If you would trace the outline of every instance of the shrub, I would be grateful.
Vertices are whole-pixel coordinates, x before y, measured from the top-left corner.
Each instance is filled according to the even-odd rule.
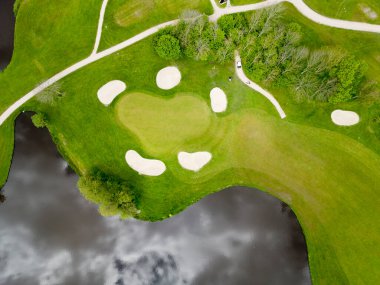
[[[43,104],[48,105],[51,107],[53,107],[57,105],[58,101],[62,99],[65,95],[65,94],[62,90],[61,85],[58,81],[52,85],[48,87],[36,96],[37,101],[38,101]]]
[[[42,113],[38,113],[36,114],[35,114],[31,117],[32,121],[32,122],[35,126],[35,127],[39,128],[43,128],[47,126],[48,121],[46,115]]]
[[[88,200],[97,204],[99,204],[99,212],[105,216],[121,215],[119,216],[124,219],[136,216],[138,212],[135,204],[136,198],[134,193],[125,181],[117,177],[102,172],[98,170],[94,170],[91,174],[81,177],[78,182],[78,187],[83,196]]]
[[[163,34],[157,41],[155,47],[155,49],[157,53],[161,58],[169,60],[173,60],[178,59],[181,55],[181,49],[180,45],[179,40],[171,35],[167,34]]]
[[[21,2],[24,0],[15,0],[13,8],[14,15],[17,16],[19,9],[21,5]]]

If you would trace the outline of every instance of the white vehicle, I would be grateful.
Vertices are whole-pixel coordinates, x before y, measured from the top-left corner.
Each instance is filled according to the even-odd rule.
[[[236,65],[237,63],[237,68],[242,68],[242,66],[241,61],[237,61]]]

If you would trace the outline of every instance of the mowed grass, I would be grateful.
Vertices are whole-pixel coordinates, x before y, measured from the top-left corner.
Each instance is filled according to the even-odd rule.
[[[0,72],[0,114],[15,101],[35,87],[55,74],[90,55],[95,41],[100,8],[102,0],[79,1],[75,0],[56,1],[42,0],[23,1],[18,13],[15,30],[15,45],[11,63],[4,71]]]
[[[330,17],[341,19],[359,21],[377,24],[380,24],[380,2],[377,0],[344,0],[340,1],[322,0],[303,0],[310,8],[323,15]]]
[[[233,143],[229,145],[236,150],[232,155],[237,167],[245,168],[243,177],[260,189],[264,189],[292,206],[300,221],[307,239],[311,267],[315,284],[377,284],[380,280],[380,274],[373,272],[380,264],[375,247],[380,241],[380,226],[377,221],[380,183],[380,157],[353,140],[336,133],[312,127],[302,126],[284,121],[278,122],[272,118],[254,115],[245,116],[236,128],[236,133]]]
[[[106,12],[100,49],[103,50],[121,42],[154,26],[171,20],[178,19],[184,10],[196,10],[202,13],[209,15],[213,13],[212,7],[209,0],[195,0],[191,1],[185,0],[178,0],[174,1],[170,0],[162,0],[158,1],[152,0],[141,0],[137,1],[133,0],[114,0],[109,2]]]
[[[211,120],[211,111],[207,103],[195,94],[175,94],[173,98],[159,97],[142,93],[131,93],[124,96],[118,103],[116,109],[118,118],[122,125],[135,134],[140,141],[144,149],[152,155],[157,155],[161,156],[170,155],[174,150],[184,148],[187,142],[196,141],[207,135],[207,131],[210,126]]]

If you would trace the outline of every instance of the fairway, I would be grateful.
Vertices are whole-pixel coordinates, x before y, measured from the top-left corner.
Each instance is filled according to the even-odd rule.
[[[175,150],[183,148],[189,143],[205,135],[210,125],[212,118],[210,108],[204,100],[199,98],[193,94],[176,94],[172,99],[141,93],[131,93],[126,95],[118,102],[116,107],[118,120],[140,140],[144,149],[153,155],[158,155],[162,157],[171,153]]]

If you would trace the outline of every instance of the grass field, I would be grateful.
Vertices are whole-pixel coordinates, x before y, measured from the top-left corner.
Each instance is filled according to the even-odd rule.
[[[183,0],[178,0],[174,1],[170,0],[162,0],[158,1],[150,0],[142,0],[138,1],[130,0],[114,0],[109,3],[106,11],[102,39],[100,47],[100,51],[121,42],[149,28],[161,23],[179,18],[181,14],[184,10],[195,10],[208,15],[213,13],[211,4],[209,0],[197,0],[193,1]]]
[[[196,94],[175,94],[173,99],[162,98],[152,95],[148,95],[141,93],[132,93],[124,96],[117,105],[117,116],[122,124],[139,138],[144,149],[152,155],[158,155],[162,156],[169,155],[174,151],[186,147],[186,143],[199,141],[202,137],[206,136],[211,123],[211,110],[204,100],[198,99]]]
[[[13,123],[12,121],[0,127],[0,181],[0,185],[4,185],[8,176],[9,171],[13,152],[14,142],[14,130]]]
[[[327,0],[304,0],[305,3],[311,8],[321,14],[330,17],[341,19],[360,21],[378,24],[380,23],[380,2],[377,0],[365,0],[361,1],[353,0],[333,1]],[[372,16],[371,13],[375,13]]]
[[[379,244],[378,201],[380,174],[380,142],[375,133],[373,118],[380,114],[379,97],[362,96],[360,100],[332,106],[327,104],[297,103],[287,88],[269,88],[289,116],[282,121],[273,106],[263,97],[242,84],[235,76],[233,62],[223,65],[204,62],[197,62],[183,58],[177,61],[166,61],[159,58],[152,48],[152,37],[96,62],[72,74],[59,83],[65,94],[56,105],[52,105],[33,99],[22,108],[47,114],[49,130],[60,151],[77,173],[83,175],[96,168],[124,179],[138,193],[137,206],[141,212],[138,218],[146,220],[160,220],[177,213],[207,195],[232,185],[244,185],[257,188],[277,197],[291,206],[297,215],[307,239],[312,278],[315,284],[380,284],[378,253],[375,248]],[[305,34],[304,43],[311,47],[326,45],[338,45],[348,50],[368,64],[368,78],[380,81],[380,35],[333,29],[313,23],[299,15],[289,3],[283,18],[302,24]],[[45,73],[35,73],[33,60],[22,60],[22,46],[19,59],[15,58],[8,70],[0,75],[1,111],[12,101],[17,100],[27,88],[31,89],[39,80],[65,64],[63,53],[45,51]],[[124,156],[128,149],[134,149],[143,156],[163,160],[168,170],[160,177],[142,177],[127,166]],[[202,171],[195,173],[182,169],[177,160],[178,151],[210,151],[214,158]],[[123,80],[129,88],[108,107],[100,103],[96,95],[99,88],[113,79]],[[11,119],[0,131],[1,183],[6,176],[13,145]],[[158,88],[155,81],[157,72],[168,65],[177,65],[182,74],[182,81],[175,89],[166,91]],[[336,127],[330,120],[330,112],[337,108],[350,109],[358,112],[363,120],[353,128]],[[229,99],[226,113],[216,114],[211,111],[208,92],[215,87],[223,88]],[[108,31],[104,44],[116,43],[133,34],[133,19],[126,17],[123,29]],[[68,53],[70,62],[92,50],[89,37],[83,41],[77,55],[73,50]],[[110,6],[107,25],[117,25],[113,20],[117,6]],[[151,16],[146,24],[148,28],[153,22],[166,20]],[[44,35],[52,28],[47,25],[40,25]],[[20,19],[17,30],[27,29]],[[67,33],[75,27],[69,24]],[[29,76],[17,77],[18,72]],[[24,59],[29,54],[25,50]],[[95,3],[100,7],[100,0]]]

